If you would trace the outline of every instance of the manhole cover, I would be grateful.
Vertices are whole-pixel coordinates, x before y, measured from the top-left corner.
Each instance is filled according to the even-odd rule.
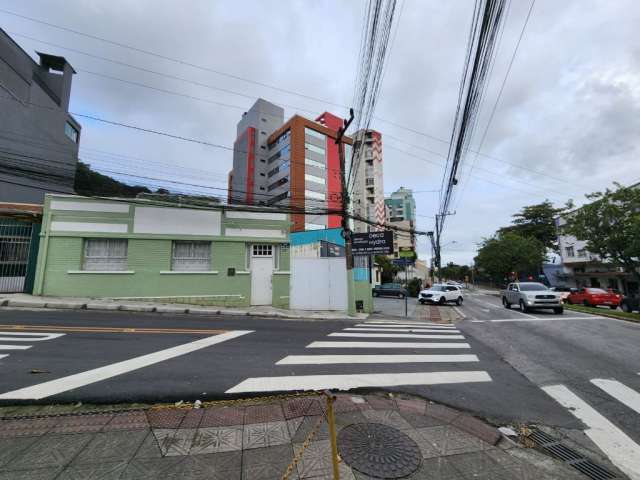
[[[396,429],[385,425],[372,423],[361,423],[348,426],[341,430],[338,436],[338,447],[340,455],[346,464],[361,473],[377,478],[389,479],[402,478],[416,471],[420,465],[422,457],[419,447],[410,437]]]

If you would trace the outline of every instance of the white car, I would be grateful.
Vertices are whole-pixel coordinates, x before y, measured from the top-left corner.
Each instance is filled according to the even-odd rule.
[[[453,285],[441,284],[434,284],[431,288],[420,291],[418,298],[419,304],[432,303],[436,303],[443,305],[448,302],[454,302],[458,305],[461,305],[463,301],[463,296],[461,288]]]

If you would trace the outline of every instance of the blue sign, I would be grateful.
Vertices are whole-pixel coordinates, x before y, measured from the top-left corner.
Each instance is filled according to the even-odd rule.
[[[410,266],[414,266],[415,264],[415,259],[413,258],[400,258],[396,259],[393,259],[392,262],[394,265],[402,267]]]

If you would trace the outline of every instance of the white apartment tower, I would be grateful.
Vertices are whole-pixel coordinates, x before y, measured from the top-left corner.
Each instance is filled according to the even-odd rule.
[[[354,215],[381,225],[385,223],[385,210],[383,180],[383,163],[381,134],[373,130],[360,130],[353,135],[354,145],[354,151],[358,153],[354,159],[351,198],[351,207]],[[354,220],[353,225],[353,231],[360,233],[383,229],[365,222]]]

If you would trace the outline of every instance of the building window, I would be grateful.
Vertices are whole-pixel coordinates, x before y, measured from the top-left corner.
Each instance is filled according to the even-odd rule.
[[[274,196],[273,196],[266,201],[267,205],[272,205],[281,201],[288,198],[290,192],[286,191],[281,194]]]
[[[319,177],[309,174],[305,174],[305,181],[312,182],[319,184],[324,185],[326,184],[326,180],[323,178]]]
[[[579,249],[577,252],[578,257],[586,257],[587,255],[586,250],[584,249]]]
[[[128,242],[126,239],[84,239],[84,249],[83,270],[92,271],[123,271],[127,270]]]
[[[268,186],[267,190],[270,191],[271,191],[287,183],[288,182],[288,178],[287,177],[283,177],[272,184]]]
[[[172,255],[171,270],[178,271],[208,271],[211,267],[211,242],[205,241],[173,241],[172,248]]]
[[[280,172],[284,172],[289,170],[290,163],[291,162],[288,161],[284,162],[280,165],[269,171],[267,175],[269,177],[271,177],[275,175]]]
[[[264,131],[260,131],[261,136],[262,135],[266,135],[266,132]]]
[[[77,129],[69,122],[66,122],[64,128],[64,132],[67,137],[75,143],[78,143],[79,133]]]
[[[309,143],[305,142],[305,150],[307,150],[323,155],[325,154],[325,152],[324,148],[319,147]]]
[[[310,199],[325,200],[326,197],[324,193],[316,192],[309,190],[305,190],[305,198]]]
[[[575,256],[574,247],[572,246],[568,246],[570,247],[565,247],[565,252],[567,257],[573,257]]]
[[[326,135],[309,128],[305,128],[305,135],[308,135],[315,138],[322,140],[326,140]]]
[[[262,123],[263,122],[267,122],[267,121],[265,118],[261,118]]]
[[[315,230],[326,229],[326,226],[321,224],[309,223],[305,223],[305,230]]]
[[[272,256],[273,254],[273,245],[269,244],[254,244],[252,247],[252,256],[256,257],[259,256]]]
[[[308,159],[310,158],[305,158],[305,165],[307,165],[311,166],[325,170],[326,168],[325,164],[322,163],[314,160]]]

